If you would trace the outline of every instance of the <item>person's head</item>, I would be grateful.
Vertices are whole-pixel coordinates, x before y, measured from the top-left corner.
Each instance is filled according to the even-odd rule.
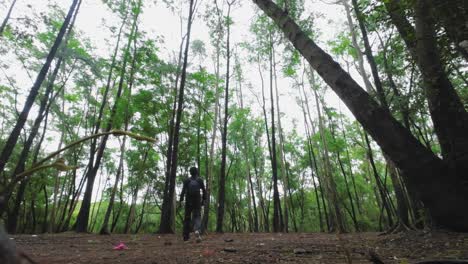
[[[189,171],[191,176],[194,177],[198,176],[198,169],[195,167],[191,167]]]

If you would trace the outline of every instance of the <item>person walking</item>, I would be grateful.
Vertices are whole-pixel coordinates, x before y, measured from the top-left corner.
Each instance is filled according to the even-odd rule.
[[[189,171],[191,176],[183,182],[183,186],[180,198],[181,203],[185,200],[185,210],[183,230],[183,237],[184,241],[188,241],[190,237],[190,233],[193,227],[195,234],[197,243],[201,242],[201,208],[204,204],[206,199],[206,190],[203,181],[199,176],[198,169],[195,167],[191,167]],[[202,195],[201,195],[200,191],[202,191]]]

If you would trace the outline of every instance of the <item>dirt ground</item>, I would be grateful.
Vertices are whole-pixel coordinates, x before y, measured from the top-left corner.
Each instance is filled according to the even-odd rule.
[[[88,264],[101,263],[129,263],[133,264],[144,263],[152,264],[161,263],[315,263],[372,263],[369,259],[369,248],[385,263],[415,263],[422,260],[447,259],[468,259],[468,234],[437,232],[426,233],[422,232],[408,232],[400,234],[381,236],[377,233],[343,234],[339,236],[333,234],[311,233],[307,234],[299,233],[280,234],[262,233],[253,233],[237,234],[227,233],[222,235],[212,234],[205,236],[202,243],[196,243],[193,239],[188,242],[183,242],[180,236],[151,234],[141,235],[117,235],[105,236],[68,233],[49,235],[19,235],[13,237],[18,247],[38,263],[84,263]],[[121,241],[129,248],[124,250],[116,250],[112,248]]]

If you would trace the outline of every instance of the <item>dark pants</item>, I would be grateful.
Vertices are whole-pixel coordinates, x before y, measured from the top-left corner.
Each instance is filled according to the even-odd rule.
[[[199,196],[187,196],[186,198],[185,209],[184,221],[183,234],[184,239],[189,239],[189,234],[192,230],[192,223],[193,225],[193,230],[201,232],[201,197]]]

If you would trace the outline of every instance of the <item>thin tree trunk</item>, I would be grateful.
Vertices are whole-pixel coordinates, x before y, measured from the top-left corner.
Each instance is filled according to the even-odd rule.
[[[18,0],[13,0],[13,2],[11,4],[7,14],[2,23],[0,27],[0,36],[1,38],[9,20],[14,7],[17,1]]]
[[[377,65],[375,61],[369,41],[365,24],[365,19],[363,15],[360,10],[357,0],[352,0],[353,7],[356,15],[361,32],[363,41],[364,42],[365,52],[368,62],[370,66],[374,81],[375,87],[377,91],[377,96],[381,105],[382,105],[384,109],[389,109],[389,105],[388,105],[383,87],[378,71]]]
[[[145,212],[145,210],[147,202],[149,190],[149,186],[144,196],[143,202],[142,205],[141,214],[136,228],[134,232],[136,234],[138,233],[142,226]]]
[[[328,149],[328,143],[325,136],[325,128],[324,121],[322,115],[317,91],[316,91],[314,74],[311,73],[310,81],[311,81],[312,90],[314,93],[319,122],[319,132],[323,147],[323,152],[322,154],[324,163],[325,175],[325,180],[326,195],[328,199],[329,206],[334,208],[329,210],[330,219],[329,219],[331,231],[335,231],[340,233],[345,232],[344,219],[340,205],[337,190],[336,183],[333,177],[332,171],[332,167],[329,156],[330,157]]]
[[[373,90],[372,84],[370,82],[365,69],[364,64],[364,60],[358,43],[356,30],[355,29],[355,25],[352,18],[351,13],[350,7],[348,1],[349,0],[342,0],[342,3],[345,9],[347,18],[347,23],[349,30],[351,34],[351,38],[353,46],[356,50],[356,55],[358,62],[358,69],[360,74],[363,78],[366,90],[370,94]]]
[[[392,227],[393,225],[393,220],[392,216],[393,214],[388,201],[387,196],[379,176],[375,163],[373,155],[373,153],[367,133],[364,132],[364,138],[366,143],[367,149],[367,156],[372,169],[373,174],[376,181],[376,184],[379,192],[383,207],[385,210],[387,215],[388,221],[389,226]]]
[[[317,185],[313,176],[315,170],[315,175],[319,183],[319,187],[321,196],[321,200],[323,205],[325,219],[328,231],[330,228],[329,220],[324,195],[324,193],[321,182],[321,177],[319,170],[318,164],[316,158],[313,148],[312,139],[312,135],[316,134],[315,128],[312,121],[310,108],[308,102],[308,98],[303,83],[301,83],[302,93],[299,92],[301,99],[302,106],[304,114],[305,125],[308,145],[309,162],[311,167],[312,178],[314,186],[314,190],[316,195],[319,213],[320,231],[323,232],[325,230],[323,225],[320,207],[320,201],[318,198],[318,192]],[[309,126],[309,122],[312,129],[312,134],[309,127]],[[305,96],[302,100],[302,94]],[[317,148],[319,146],[314,146]]]
[[[118,185],[118,183],[120,179],[121,173],[123,170],[124,155],[125,149],[126,137],[124,136],[122,143],[120,148],[121,152],[119,163],[116,176],[109,200],[109,204],[107,208],[102,226],[100,233],[101,235],[106,234],[110,234],[109,229],[109,224],[110,216],[114,208],[115,196],[117,191]]]
[[[106,147],[107,140],[109,135],[102,136],[103,137],[98,150],[96,154],[96,159],[94,165],[88,170],[87,179],[87,184],[81,207],[77,218],[76,229],[77,232],[87,232],[89,211],[90,207],[91,198],[95,177],[100,166],[101,161]],[[105,132],[108,132],[112,129],[114,120],[117,110],[118,103],[122,94],[123,87],[128,59],[128,55],[132,39],[132,35],[134,38],[136,34],[136,28],[138,17],[140,13],[139,11],[135,16],[130,33],[131,31],[126,48],[126,52],[124,52],[124,56],[116,98],[113,106],[111,110],[110,119],[108,120]],[[142,3],[141,0],[138,3],[138,8],[140,8]]]
[[[271,116],[271,156],[272,173],[273,195],[273,232],[281,232],[283,229],[283,225],[284,225],[281,214],[280,201],[278,186],[278,180],[276,148],[275,121],[275,117],[273,89],[273,48],[272,33],[270,30],[269,37],[270,44],[269,51],[270,77],[270,84]]]
[[[225,96],[224,113],[224,117],[222,135],[222,142],[221,165],[221,169],[219,182],[218,189],[218,200],[217,217],[216,232],[221,233],[223,232],[223,227],[225,207],[225,192],[226,170],[227,141],[227,127],[229,115],[229,99],[230,59],[231,55],[230,54],[230,13],[232,4],[228,1],[228,8],[226,20],[227,20],[227,25],[226,56],[226,67]]]
[[[286,171],[286,160],[284,152],[284,138],[283,131],[281,123],[281,114],[279,100],[279,95],[277,79],[275,53],[273,48],[272,52],[273,66],[273,72],[275,85],[276,105],[277,116],[278,124],[279,151],[280,159],[280,165],[282,177],[283,184],[284,202],[284,225],[281,231],[289,232],[289,207],[288,203],[289,197],[288,193],[289,189],[288,178]]]
[[[26,99],[23,109],[19,115],[18,119],[15,125],[7,139],[2,150],[0,154],[0,175],[3,174],[5,166],[9,159],[14,149],[19,137],[22,130],[27,120],[30,111],[39,92],[41,86],[46,77],[47,73],[60,45],[65,34],[68,28],[73,15],[75,13],[77,5],[82,2],[79,0],[74,0],[63,23],[51,49]]]

